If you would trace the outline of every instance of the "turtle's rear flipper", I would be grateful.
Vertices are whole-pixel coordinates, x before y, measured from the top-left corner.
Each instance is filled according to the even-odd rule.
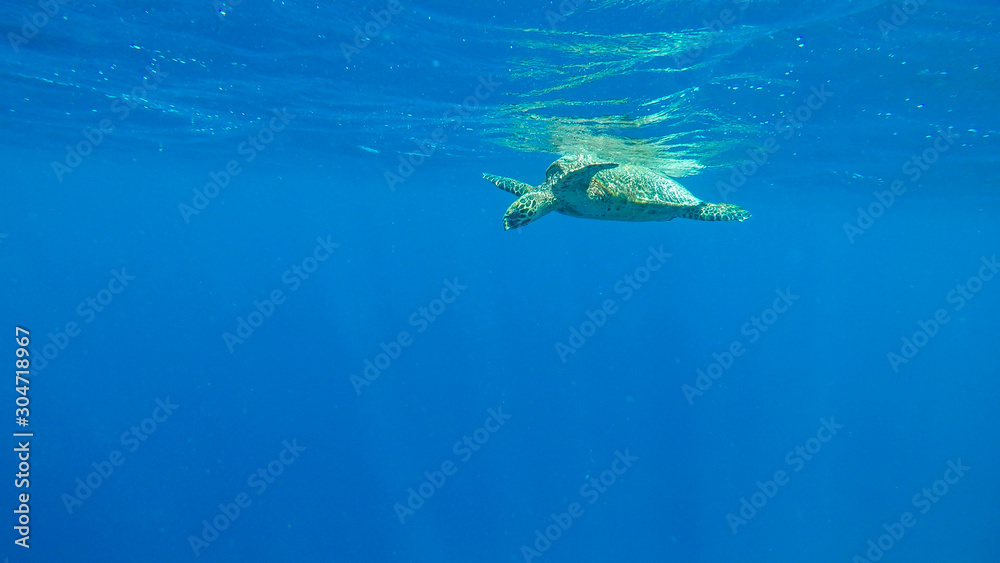
[[[701,203],[700,205],[691,207],[691,211],[688,215],[688,218],[705,221],[743,221],[751,217],[750,213],[740,206],[726,203],[719,204],[707,203]]]
[[[506,212],[503,221],[505,230],[511,230],[525,225],[534,221],[555,209],[557,200],[551,192],[533,192],[523,195],[510,206]]]
[[[510,178],[502,177],[490,174],[484,174],[483,177],[492,182],[500,188],[517,196],[522,196],[534,190],[534,187],[530,185]]]

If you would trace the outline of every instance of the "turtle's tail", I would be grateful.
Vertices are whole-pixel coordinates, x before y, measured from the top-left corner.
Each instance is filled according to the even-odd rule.
[[[711,203],[702,203],[696,207],[692,208],[689,218],[705,221],[743,221],[751,217],[750,213],[740,206],[726,203],[717,204]]]
[[[489,174],[484,174],[483,177],[492,182],[498,187],[519,197],[528,193],[534,191],[534,187],[528,184],[512,179]]]

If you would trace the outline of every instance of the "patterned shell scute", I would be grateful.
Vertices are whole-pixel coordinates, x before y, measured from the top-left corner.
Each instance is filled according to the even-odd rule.
[[[650,204],[661,205],[696,206],[702,202],[675,181],[646,168],[623,164],[616,168],[602,171],[595,175],[587,192],[601,191],[612,197],[625,200],[631,203],[642,205]]]
[[[567,174],[602,161],[590,155],[570,155],[561,158],[550,165],[546,173],[545,187],[551,189],[559,197],[572,201],[584,194],[593,202],[614,200],[627,205],[652,205],[695,206],[702,202],[676,181],[643,167],[626,164],[621,164],[613,169],[602,170],[593,176],[588,185],[578,185],[562,180]]]

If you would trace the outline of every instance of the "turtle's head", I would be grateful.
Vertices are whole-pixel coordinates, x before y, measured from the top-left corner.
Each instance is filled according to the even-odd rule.
[[[736,221],[741,222],[751,217],[750,213],[742,207],[736,205],[725,203],[718,204],[710,203],[703,203],[696,208],[696,212],[691,218],[704,221]]]

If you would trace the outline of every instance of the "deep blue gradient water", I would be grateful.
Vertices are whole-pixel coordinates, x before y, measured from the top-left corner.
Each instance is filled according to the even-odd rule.
[[[408,2],[102,2],[1,2],[2,198],[0,221],[6,366],[3,526],[8,561],[734,562],[1000,562],[998,469],[1000,184],[1000,9],[995,2],[775,1]],[[554,214],[505,233],[500,220],[514,198],[482,178],[484,171],[538,185],[557,156],[581,151],[670,173],[701,200],[741,205],[753,214],[745,223],[594,221]],[[28,331],[28,389],[17,381],[17,326]]]

